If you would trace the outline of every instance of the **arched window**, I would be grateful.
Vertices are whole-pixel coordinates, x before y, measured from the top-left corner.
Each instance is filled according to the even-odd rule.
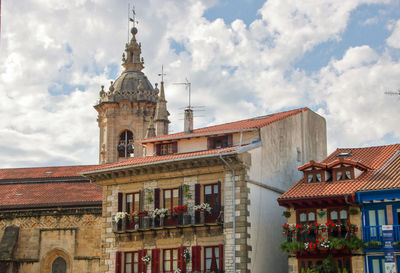
[[[67,271],[66,261],[61,257],[57,257],[52,264],[52,273],[66,273]]]
[[[119,157],[125,157],[125,158],[129,157],[133,157],[134,153],[133,137],[133,133],[131,131],[127,130],[126,130],[120,134],[120,136],[118,146],[117,148]]]

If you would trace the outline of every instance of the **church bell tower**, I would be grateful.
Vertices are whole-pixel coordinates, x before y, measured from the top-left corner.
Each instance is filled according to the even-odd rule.
[[[142,71],[144,67],[144,61],[141,55],[141,44],[136,41],[137,27],[131,29],[132,39],[126,44],[122,59],[123,72],[115,81],[110,84],[108,92],[104,90],[104,86],[101,87],[99,102],[94,107],[98,113],[98,124],[100,131],[99,156],[99,164],[118,162],[132,157],[139,157],[143,156],[143,147],[137,142],[146,137],[152,137],[168,133],[168,112],[166,108],[166,103],[164,91],[164,82],[161,83],[162,93],[155,84],[155,89]]]

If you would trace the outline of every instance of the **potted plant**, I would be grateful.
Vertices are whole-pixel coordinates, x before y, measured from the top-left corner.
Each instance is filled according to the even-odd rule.
[[[305,244],[301,242],[285,242],[281,244],[280,247],[282,250],[283,251],[289,253],[303,252],[303,251],[305,248]]]
[[[345,241],[345,245],[348,249],[353,250],[359,249],[364,247],[364,244],[362,240],[361,240],[357,237],[354,236],[350,238],[351,239]]]
[[[282,216],[287,217],[285,218],[289,218],[291,216],[291,212],[289,211],[283,211]]]
[[[345,239],[341,238],[332,238],[331,241],[330,245],[331,249],[338,249],[336,250],[342,249],[344,248],[346,244]]]
[[[282,232],[287,235],[292,232],[292,231],[294,228],[295,227],[291,224],[285,223],[286,224],[282,225]]]
[[[348,211],[349,214],[352,215],[356,215],[360,213],[360,210],[358,208],[354,207],[350,207]]]
[[[366,243],[365,244],[365,248],[370,249],[378,249],[382,247],[382,243],[379,241],[370,241]]]

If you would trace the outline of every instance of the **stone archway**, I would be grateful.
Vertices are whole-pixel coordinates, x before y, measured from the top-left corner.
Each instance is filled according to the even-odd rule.
[[[60,248],[55,248],[50,251],[42,258],[41,263],[41,273],[70,273],[72,272],[72,268],[71,259],[67,252],[64,250]]]

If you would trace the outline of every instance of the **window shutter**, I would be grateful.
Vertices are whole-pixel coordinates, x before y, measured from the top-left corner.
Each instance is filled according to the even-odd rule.
[[[178,205],[181,206],[183,205],[183,186],[180,186],[178,190],[179,190],[179,196]]]
[[[155,145],[156,149],[156,153],[157,155],[161,155],[161,144],[157,144]]]
[[[122,205],[123,207],[123,194],[124,193],[120,192],[118,194],[118,212],[122,212],[123,210]],[[120,220],[117,225],[117,229],[120,230],[122,230],[122,221]]]
[[[195,184],[195,205],[199,205],[200,203],[200,197],[201,185],[199,184]]]
[[[214,138],[210,137],[207,139],[207,146],[208,150],[213,149],[214,149],[215,145],[214,144]]]
[[[219,268],[221,271],[224,270],[224,249],[222,244],[220,245],[219,246]]]
[[[159,188],[155,188],[154,191],[154,208],[160,208],[160,190]]]
[[[218,215],[221,209],[221,204],[222,206],[221,201],[221,195],[222,197],[221,188],[221,183],[219,180],[217,184],[218,186],[218,204],[217,209],[218,207],[218,213],[217,211]]]
[[[160,271],[160,249],[152,249],[151,269],[151,273],[159,273]]]
[[[187,247],[179,247],[178,250],[178,269],[179,267],[182,271],[182,273],[186,273],[186,265],[185,260],[183,256],[183,253],[186,248]]]
[[[143,255],[144,257],[143,252],[143,250],[139,250],[138,253],[138,268],[139,273],[145,273],[143,269],[143,266],[144,262],[142,260]]]
[[[115,273],[121,273],[121,252],[119,251],[117,251],[116,254],[115,270]]]
[[[173,142],[172,145],[172,151],[174,154],[178,152],[177,142]]]
[[[201,246],[192,246],[192,271],[201,271]]]
[[[233,139],[232,134],[228,134],[230,135],[227,135],[228,143],[229,148],[231,146],[233,146]]]

